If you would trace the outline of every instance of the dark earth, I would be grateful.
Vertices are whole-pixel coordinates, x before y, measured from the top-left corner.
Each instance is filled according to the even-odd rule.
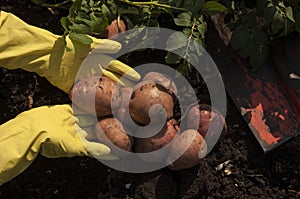
[[[166,168],[154,172],[139,174],[125,173],[111,169],[92,158],[84,157],[49,159],[39,155],[30,167],[14,179],[0,187],[0,198],[128,198],[160,198],[164,199],[179,198],[273,198],[300,198],[300,140],[299,136],[291,140],[266,154],[264,154],[252,133],[229,97],[226,119],[228,130],[225,136],[205,158],[201,160],[200,164],[190,169],[179,171],[172,171]],[[44,105],[61,104],[70,103],[68,96],[44,79],[35,74],[20,70],[7,70],[0,67],[0,108],[1,112],[0,123],[1,124],[13,118],[21,112]],[[39,8],[25,0],[1,0],[0,5],[1,10],[11,12],[30,24],[44,28],[56,34],[62,34],[62,29],[59,22],[60,17],[66,15],[64,11],[50,10],[46,8]],[[149,60],[153,62],[163,58],[159,52],[156,56],[141,53],[136,55],[133,64],[139,64],[139,60]],[[195,88],[200,92],[203,88],[203,84],[194,82]],[[209,27],[208,34],[213,30]],[[206,96],[200,96],[205,100]]]

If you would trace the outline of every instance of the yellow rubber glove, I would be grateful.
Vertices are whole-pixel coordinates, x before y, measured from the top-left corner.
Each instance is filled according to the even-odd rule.
[[[119,81],[119,77],[123,75],[132,80],[140,80],[140,75],[127,65],[105,54],[110,53],[115,53],[120,50],[121,44],[115,41],[104,39],[98,39],[91,37],[94,42],[90,45],[85,45],[71,40],[68,36],[64,37],[56,35],[46,30],[29,25],[12,14],[1,11],[0,16],[0,65],[8,69],[13,69],[20,68],[31,72],[35,72],[44,77],[51,83],[67,93],[74,83],[77,73],[84,59],[92,52],[84,67],[88,67],[84,71],[88,77],[102,73],[112,79]],[[72,50],[67,50],[66,46]],[[79,79],[84,77],[77,77]]]
[[[101,143],[88,141],[88,137],[93,138],[94,134],[93,127],[96,121],[96,117],[85,115],[79,115],[73,116],[73,108],[69,105],[56,105],[52,106],[43,106],[26,111],[20,114],[15,118],[5,123],[0,126],[0,186],[19,174],[27,168],[37,156],[39,153],[44,156],[51,158],[81,156],[91,156],[103,159],[116,159],[117,157],[110,153],[110,149]]]
[[[140,75],[128,66],[107,56],[105,53],[113,53],[119,51],[121,47],[119,43],[109,40],[104,40],[92,38],[94,43],[88,46],[73,42],[66,36],[67,47],[73,49],[67,52],[64,37],[55,35],[50,32],[27,24],[12,14],[0,11],[0,66],[10,69],[21,68],[28,71],[35,72],[47,78],[49,82],[68,93],[73,84],[80,66],[87,55],[88,55],[93,48],[93,52],[86,61],[84,66],[89,68],[81,73],[79,79],[85,76],[91,76],[100,72],[113,79],[118,80],[119,76],[125,73],[128,78],[134,80],[140,80]],[[70,105],[59,105],[55,106],[46,106],[30,110],[20,114],[16,118],[11,120],[0,126],[0,186],[14,177],[26,169],[39,153],[50,158],[79,156],[81,155],[96,156],[103,159],[115,159],[117,157],[110,153],[110,149],[104,145],[96,142],[92,142],[87,139],[94,137],[92,129],[96,120],[93,116],[89,116],[77,110],[73,110]],[[76,116],[72,115],[76,111]],[[105,68],[109,70],[103,70]]]

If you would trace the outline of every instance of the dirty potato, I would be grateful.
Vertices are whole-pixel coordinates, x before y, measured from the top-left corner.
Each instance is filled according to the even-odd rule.
[[[117,110],[120,105],[121,101],[120,93],[116,82],[107,77],[101,76],[92,76],[94,77],[89,77],[81,80],[74,85],[71,90],[69,94],[70,99],[81,109],[85,112],[89,114],[95,115],[99,117],[107,116],[112,114],[113,110]]]

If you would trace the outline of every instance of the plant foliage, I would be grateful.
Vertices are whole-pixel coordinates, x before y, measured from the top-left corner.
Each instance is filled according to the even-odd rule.
[[[297,0],[259,0],[253,8],[246,7],[245,4],[234,5],[234,21],[227,25],[234,31],[231,40],[232,46],[238,51],[241,57],[248,59],[251,65],[256,69],[262,65],[270,55],[270,45],[272,41],[296,31],[300,32],[300,2]]]
[[[185,57],[179,57],[173,53],[169,53],[166,57],[166,62],[170,64],[179,64],[180,72],[187,73],[190,71],[189,60],[195,56],[190,53],[193,48],[199,44],[205,47],[204,42],[206,34],[209,16],[220,12],[224,12],[231,16],[231,20],[227,25],[233,32],[231,40],[232,47],[237,50],[241,57],[248,59],[250,64],[256,69],[263,64],[270,54],[270,45],[273,40],[286,36],[290,33],[295,31],[300,32],[300,3],[296,0],[266,0],[250,1],[256,4],[253,6],[246,6],[249,1],[237,0],[156,0],[135,1],[127,0],[65,0],[64,2],[53,0],[53,4],[47,3],[47,0],[30,0],[38,5],[56,8],[60,8],[69,10],[69,14],[61,19],[61,23],[65,30],[65,34],[70,34],[70,38],[87,45],[93,41],[86,35],[90,35],[100,37],[104,34],[106,27],[115,19],[121,19],[125,21],[128,29],[147,27],[162,27],[166,25],[171,25],[173,29],[181,31],[187,36],[183,38],[178,34],[171,35],[166,42],[167,50],[184,50]]]

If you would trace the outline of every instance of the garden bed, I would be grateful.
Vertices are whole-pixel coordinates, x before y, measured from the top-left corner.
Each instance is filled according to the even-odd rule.
[[[296,138],[266,154],[264,154],[252,133],[229,97],[228,99],[228,109],[226,119],[228,131],[224,139],[202,160],[198,166],[182,171],[172,171],[166,168],[154,172],[139,174],[124,173],[107,167],[96,160],[88,157],[82,157],[51,159],[39,156],[27,170],[9,182],[0,187],[0,198],[165,198],[287,198],[300,198],[300,138]],[[1,124],[11,119],[20,113],[31,108],[46,105],[71,103],[67,95],[54,87],[46,80],[33,73],[17,70],[12,71],[0,68],[0,96]],[[63,33],[59,21],[60,17],[66,13],[36,7],[28,1],[14,0],[0,2],[1,9],[13,13],[25,21],[33,25],[44,28],[58,34]],[[135,65],[139,65],[139,60],[145,61],[149,60],[153,61],[153,55],[138,54]],[[214,34],[215,30],[208,28],[208,34]],[[160,54],[155,59],[163,59]]]

